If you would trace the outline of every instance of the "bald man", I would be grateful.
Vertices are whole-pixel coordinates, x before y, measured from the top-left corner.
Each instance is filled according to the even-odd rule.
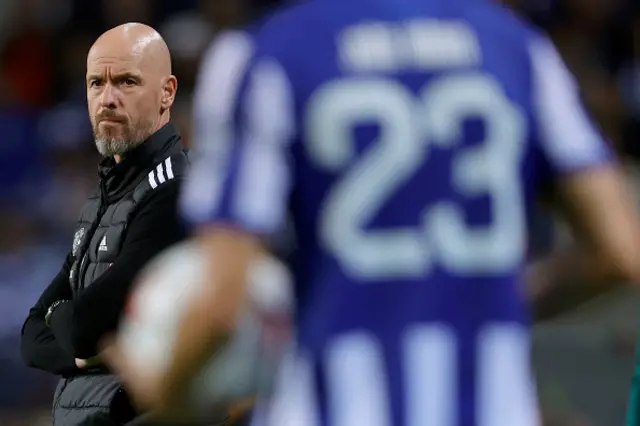
[[[135,415],[119,382],[103,365],[97,355],[99,342],[116,328],[134,278],[150,259],[169,246],[185,238],[186,234],[176,214],[178,196],[183,176],[189,165],[188,155],[177,130],[170,122],[170,111],[177,92],[177,80],[171,73],[171,60],[168,48],[159,34],[148,26],[132,23],[109,30],[97,40],[88,53],[86,81],[88,106],[97,148],[104,158],[99,167],[100,184],[83,209],[63,267],[30,311],[23,327],[21,347],[23,357],[29,366],[62,376],[53,403],[53,426],[119,425],[131,420]]]
[[[88,105],[98,150],[105,157],[114,157],[117,163],[122,155],[135,148],[168,123],[170,118],[170,108],[174,101],[177,89],[177,80],[171,73],[171,60],[169,51],[162,37],[153,29],[145,25],[132,23],[120,26],[106,32],[96,41],[90,50],[87,59],[87,73],[86,78]]]

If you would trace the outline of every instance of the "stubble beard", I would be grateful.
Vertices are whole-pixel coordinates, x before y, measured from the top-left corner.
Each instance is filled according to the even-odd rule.
[[[133,126],[126,124],[121,135],[117,135],[115,131],[104,131],[99,128],[99,123],[94,126],[94,132],[95,142],[98,152],[105,157],[121,156],[132,150],[142,144],[145,140],[149,138],[153,132],[153,123],[149,122],[140,122]]]

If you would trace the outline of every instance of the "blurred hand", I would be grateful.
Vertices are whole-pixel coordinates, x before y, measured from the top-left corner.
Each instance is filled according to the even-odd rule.
[[[164,379],[162,372],[155,375],[148,372],[142,372],[140,368],[136,368],[126,356],[120,347],[116,339],[111,338],[106,341],[100,356],[113,372],[118,375],[134,405],[139,411],[147,413],[150,419],[157,420],[161,422],[176,421],[182,422],[190,420],[193,413],[189,412],[184,404],[184,394],[169,391],[162,386]],[[242,421],[250,414],[255,402],[255,398],[247,398],[235,402],[227,407],[227,414],[232,425]]]
[[[77,367],[82,369],[90,367],[101,364],[102,362],[99,356],[97,356],[87,359],[80,359],[76,358],[75,361]]]
[[[108,366],[119,378],[123,384],[135,407],[141,412],[153,411],[163,418],[168,417],[169,413],[174,411],[175,401],[169,401],[162,397],[161,393],[162,389],[160,385],[162,380],[161,374],[153,374],[150,369],[144,369],[136,368],[132,365],[131,360],[127,358],[115,338],[109,338],[105,342],[100,356]]]

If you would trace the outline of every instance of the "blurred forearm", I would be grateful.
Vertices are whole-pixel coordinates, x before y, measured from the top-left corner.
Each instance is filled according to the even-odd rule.
[[[527,275],[528,294],[534,300],[534,315],[537,320],[545,320],[576,308],[589,301],[619,287],[623,281],[617,279],[616,275],[611,272],[607,263],[602,261],[602,257],[578,246],[574,246],[531,265]]]

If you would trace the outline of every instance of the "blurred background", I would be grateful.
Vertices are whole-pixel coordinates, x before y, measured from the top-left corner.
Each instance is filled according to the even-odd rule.
[[[97,158],[87,114],[84,78],[86,53],[93,42],[104,30],[131,20],[152,25],[165,37],[174,58],[174,72],[179,78],[179,94],[172,116],[189,144],[192,89],[200,55],[219,29],[240,24],[270,8],[278,0],[0,0],[0,426],[50,425],[49,414],[54,378],[24,367],[19,356],[19,332],[28,310],[58,271],[71,242],[74,222],[87,194],[97,182]],[[565,316],[538,325],[535,332],[534,353],[541,398],[551,426],[622,426],[634,357],[640,299],[638,292],[621,287]],[[640,174],[635,164],[640,157],[638,130],[640,123],[640,14],[637,0],[509,0],[510,6],[550,33],[581,85],[586,104],[625,163],[640,201]],[[552,218],[540,213],[533,222],[532,253],[541,253],[562,242],[564,231]]]

